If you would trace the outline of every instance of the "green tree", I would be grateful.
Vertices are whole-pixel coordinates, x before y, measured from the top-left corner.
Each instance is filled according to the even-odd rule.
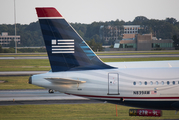
[[[174,24],[178,21],[174,18],[166,18],[165,21],[171,23],[169,24]]]
[[[166,18],[165,20],[147,19],[147,18],[143,16],[139,16],[135,18],[133,22],[126,22],[122,20],[120,22],[118,18],[115,22],[114,20],[103,22],[94,22],[90,24],[72,23],[71,24],[74,28],[84,39],[85,40],[89,40],[94,39],[96,43],[100,43],[104,44],[109,45],[113,44],[115,42],[112,40],[108,40],[110,41],[103,40],[103,36],[109,36],[109,32],[104,30],[103,31],[99,28],[102,26],[112,26],[116,26],[122,30],[123,30],[122,25],[138,25],[143,26],[141,27],[145,29],[140,29],[139,32],[141,34],[146,34],[151,33],[155,34],[157,38],[168,39],[172,39],[174,35],[179,36],[179,22],[174,18]],[[28,25],[17,24],[17,35],[21,35],[21,39],[20,43],[22,44],[18,44],[19,48],[21,46],[44,46],[44,43],[38,20],[37,22],[33,22]],[[0,34],[3,32],[8,32],[9,35],[14,35],[14,25],[1,24],[0,27]],[[14,47],[14,43],[11,43],[10,47]],[[8,45],[4,45],[2,46],[6,46]]]
[[[16,50],[12,47],[8,48],[10,49],[5,49],[4,48],[3,53],[14,53],[15,51]]]
[[[3,53],[3,50],[1,44],[0,47],[0,53]]]
[[[96,43],[94,39],[89,40],[91,41],[87,41],[87,44],[91,47],[93,51],[98,52],[99,51],[103,51],[103,49],[102,44],[98,43]]]
[[[178,39],[176,35],[174,35],[172,39],[173,39],[174,43],[173,41],[173,44],[176,50],[177,49],[178,51],[179,47],[179,37]]]
[[[79,29],[78,34],[83,38],[84,37],[84,33],[80,30]]]

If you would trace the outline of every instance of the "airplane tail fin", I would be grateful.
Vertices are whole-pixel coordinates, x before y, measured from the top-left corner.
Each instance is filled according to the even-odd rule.
[[[43,7],[41,8],[36,8],[36,10],[38,17],[42,33],[46,47],[47,52],[49,59],[52,71],[53,72],[63,71],[78,70],[86,70],[101,69],[105,69],[114,68],[110,66],[103,63],[93,51],[80,36],[74,29],[63,17],[55,8],[51,7]]]

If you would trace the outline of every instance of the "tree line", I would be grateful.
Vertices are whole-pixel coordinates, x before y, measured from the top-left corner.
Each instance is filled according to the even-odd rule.
[[[143,16],[137,16],[132,22],[130,21],[126,22],[122,20],[109,21],[103,22],[94,22],[90,24],[72,23],[71,24],[78,33],[83,37],[85,41],[91,41],[91,43],[94,47],[94,43],[98,44],[99,45],[113,45],[115,41],[111,41],[107,42],[100,38],[100,27],[103,26],[109,26],[107,25],[113,26],[132,25],[139,25],[143,27],[139,32],[141,34],[149,33],[153,33],[157,38],[168,39],[172,39],[176,42],[174,42],[174,46],[177,46],[179,39],[179,22],[174,18],[166,18],[165,20],[149,19]],[[42,35],[39,24],[38,20],[37,22],[33,22],[28,25],[16,24],[17,30],[17,35],[20,35],[21,37],[20,45],[18,45],[19,47],[30,46],[44,46],[44,43]],[[14,25],[5,24],[1,24],[0,27],[0,33],[4,32],[8,32],[9,35],[14,35]],[[7,46],[3,46],[6,47],[14,47],[14,45],[13,41]],[[98,48],[97,48],[96,50],[102,50]]]

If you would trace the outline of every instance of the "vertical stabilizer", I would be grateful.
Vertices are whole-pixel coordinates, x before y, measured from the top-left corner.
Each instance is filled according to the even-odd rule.
[[[42,8],[36,8],[37,14],[38,16],[41,29],[45,43],[52,71],[53,72],[63,71],[76,70],[84,70],[101,69],[105,69],[114,68],[102,62],[89,46],[86,43],[78,34],[73,28],[63,17],[55,8],[49,7],[48,8],[44,7]]]

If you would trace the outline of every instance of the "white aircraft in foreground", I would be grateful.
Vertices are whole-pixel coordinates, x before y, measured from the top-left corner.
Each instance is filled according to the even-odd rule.
[[[103,63],[98,57],[78,34],[73,28],[62,16],[55,8],[49,7],[44,7],[40,8],[36,8],[37,13],[41,29],[45,43],[51,67],[50,71],[44,74],[34,75],[29,78],[29,83],[46,88],[59,91],[64,93],[103,101],[107,101],[109,103],[145,108],[157,109],[166,110],[179,110],[179,61],[168,61],[146,62],[133,62]]]

